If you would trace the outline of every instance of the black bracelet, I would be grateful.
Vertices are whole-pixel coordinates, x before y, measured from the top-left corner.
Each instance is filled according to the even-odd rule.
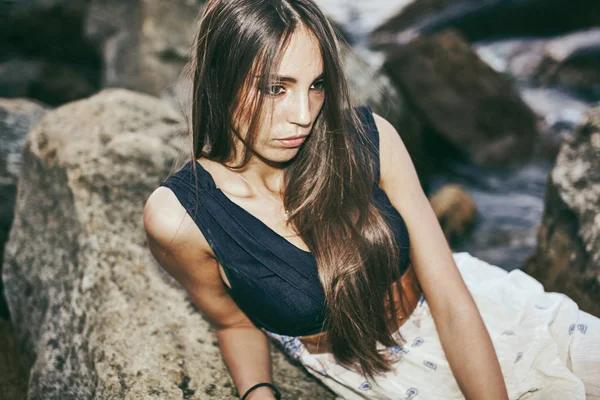
[[[266,382],[262,382],[253,386],[249,389],[246,392],[242,397],[241,400],[245,400],[250,392],[255,389],[259,387],[266,386],[270,387],[273,391],[276,399],[279,400],[281,399],[281,395],[280,392],[276,386],[270,383]]]

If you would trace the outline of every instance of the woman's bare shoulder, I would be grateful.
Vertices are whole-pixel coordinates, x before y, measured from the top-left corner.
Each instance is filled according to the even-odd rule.
[[[234,326],[253,326],[253,324],[227,292],[219,272],[219,264],[210,247],[200,230],[170,189],[165,187],[159,187],[150,195],[145,204],[143,217],[148,246],[153,256],[166,271],[177,280],[189,294],[199,308],[219,329]]]
[[[150,195],[146,201],[143,212],[143,221],[147,236],[155,242],[155,244],[171,251],[182,251],[193,252],[195,258],[214,258],[213,252],[204,236],[171,189],[164,186],[160,186]]]

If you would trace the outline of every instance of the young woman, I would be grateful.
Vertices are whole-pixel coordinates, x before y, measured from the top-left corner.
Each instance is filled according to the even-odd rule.
[[[313,0],[208,0],[201,17],[192,60],[193,90],[191,121],[192,150],[190,160],[150,195],[143,212],[149,247],[156,259],[186,290],[216,328],[220,349],[240,394],[247,399],[276,398],[277,390],[271,383],[268,337],[281,343],[287,352],[344,399],[479,399],[554,398],[585,399],[600,395],[600,322],[562,294],[545,292],[539,282],[518,270],[509,273],[464,253],[452,254],[423,190],[397,130],[366,106],[352,107],[340,59],[340,40]]]

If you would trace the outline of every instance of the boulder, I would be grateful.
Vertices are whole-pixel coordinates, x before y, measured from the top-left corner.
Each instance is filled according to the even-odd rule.
[[[190,155],[182,117],[168,104],[148,95],[120,89],[107,89],[90,98],[70,103],[48,113],[29,134],[25,145],[13,226],[6,246],[3,275],[18,349],[28,374],[28,399],[83,399],[87,398],[152,399],[224,399],[238,395],[217,347],[215,332],[184,290],[156,262],[147,248],[141,214],[147,197],[174,168]],[[272,347],[274,379],[288,398],[334,399],[333,395],[301,369],[291,363],[278,348]]]
[[[574,135],[564,142],[558,155],[556,164],[548,179],[542,223],[538,231],[538,246],[535,252],[525,263],[524,271],[536,278],[544,285],[546,291],[554,291],[564,293],[573,299],[583,310],[600,317],[600,156],[600,106],[588,111],[585,121],[578,128]]]
[[[414,108],[430,134],[426,140],[429,150],[435,154],[444,154],[453,149],[480,166],[500,166],[520,164],[531,157],[538,128],[535,114],[522,100],[518,91],[508,79],[495,71],[478,57],[469,44],[456,32],[446,31],[434,35],[420,38],[406,45],[398,46],[389,56],[384,66],[392,81]]]

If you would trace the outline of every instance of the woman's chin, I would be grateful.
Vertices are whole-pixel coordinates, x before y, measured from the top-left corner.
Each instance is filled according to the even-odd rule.
[[[299,151],[300,147],[295,148],[280,148],[274,149],[268,152],[262,153],[261,156],[264,160],[274,164],[283,164],[287,163],[291,161],[295,158]]]

